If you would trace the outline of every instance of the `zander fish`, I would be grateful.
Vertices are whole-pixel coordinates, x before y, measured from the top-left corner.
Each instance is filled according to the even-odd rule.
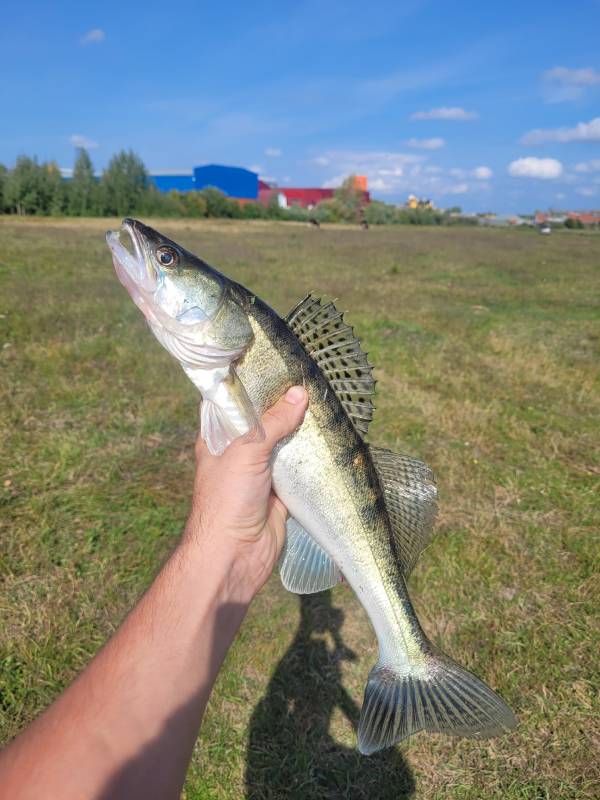
[[[373,414],[371,369],[357,339],[334,306],[308,295],[283,320],[262,300],[174,242],[137,220],[125,219],[121,229],[106,234],[117,274],[142,312],[158,340],[176,358],[201,393],[201,434],[211,452],[220,455],[231,441],[243,434],[261,435],[260,416],[293,384],[304,384],[310,399],[302,427],[278,445],[273,456],[273,487],[289,511],[286,542],[279,566],[284,587],[302,595],[329,589],[344,576],[367,611],[378,638],[379,657],[368,678],[358,730],[358,750],[367,755],[391,745],[422,729],[479,738],[497,735],[515,725],[515,718],[505,702],[479,679],[443,654],[428,640],[419,623],[407,592],[406,580],[431,535],[436,508],[436,490],[430,470],[418,460],[364,443],[364,437]]]

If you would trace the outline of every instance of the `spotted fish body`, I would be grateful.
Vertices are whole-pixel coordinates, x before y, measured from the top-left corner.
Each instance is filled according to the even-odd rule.
[[[435,649],[421,629],[407,591],[406,578],[430,537],[435,509],[435,489],[431,473],[422,462],[367,445],[363,438],[372,414],[372,371],[352,332],[332,306],[309,296],[283,320],[264,302],[160,234],[134,220],[123,223],[134,243],[138,284],[146,281],[142,304],[131,292],[161,342],[179,359],[211,411],[203,417],[202,432],[213,452],[219,452],[236,436],[253,430],[260,435],[259,417],[293,384],[304,384],[310,401],[302,427],[278,445],[273,456],[273,487],[291,513],[280,571],[285,588],[304,594],[332,587],[343,575],[368,613],[377,637],[380,656],[369,677],[358,733],[358,748],[365,754],[373,753],[423,729],[470,736],[493,736],[514,725],[514,716],[503,700],[472,674]],[[154,328],[163,320],[161,309],[153,311],[157,295],[171,297],[170,317],[163,322],[177,340],[177,319],[182,318],[178,336],[197,345],[188,344],[185,355]],[[194,305],[185,300],[197,272],[197,284],[210,288],[207,314],[196,290]],[[109,239],[118,273],[127,259],[110,234]],[[176,256],[176,267],[164,269],[157,256],[170,248]],[[233,354],[220,357],[225,363],[214,368],[215,352]],[[230,333],[219,329],[225,323]]]

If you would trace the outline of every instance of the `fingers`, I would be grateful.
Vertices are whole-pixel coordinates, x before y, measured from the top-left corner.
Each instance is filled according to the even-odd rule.
[[[261,444],[263,449],[269,454],[278,441],[294,432],[302,424],[308,403],[308,395],[303,386],[291,386],[283,397],[262,416],[262,423],[265,433],[265,439]]]
[[[254,457],[258,456],[261,461],[268,461],[272,450],[278,441],[294,432],[302,423],[308,404],[308,395],[303,386],[291,386],[281,399],[264,414],[261,421],[265,435],[264,439],[258,440],[251,438],[241,437],[233,442],[237,453],[241,447],[249,457],[248,449],[256,451]],[[197,438],[195,450],[198,464],[206,458],[216,458],[211,456],[201,434]]]

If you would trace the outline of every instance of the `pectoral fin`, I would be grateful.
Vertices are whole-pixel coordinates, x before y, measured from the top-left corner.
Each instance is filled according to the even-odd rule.
[[[300,594],[311,594],[331,588],[341,580],[341,573],[331,558],[299,524],[294,518],[289,518],[286,527],[286,540],[279,564],[280,575],[283,585],[288,591]]]
[[[240,436],[245,435],[260,439],[264,438],[264,431],[254,407],[233,367],[224,373],[222,369],[212,370],[192,370],[183,368],[202,394],[202,402],[200,410],[200,433],[212,455],[221,455],[230,443]]]

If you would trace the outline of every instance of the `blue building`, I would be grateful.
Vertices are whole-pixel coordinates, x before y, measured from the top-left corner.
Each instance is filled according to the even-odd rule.
[[[168,192],[174,190],[181,192],[187,192],[195,189],[193,172],[188,173],[155,173],[148,176],[150,181],[152,181],[158,190],[162,192]]]
[[[211,164],[193,168],[193,172],[187,173],[150,173],[149,178],[161,192],[168,192],[173,190],[184,192],[196,190],[197,191],[210,187],[217,188],[229,197],[242,200],[258,200],[259,192],[259,178],[257,173],[241,167],[234,167],[222,165]]]
[[[211,164],[194,168],[194,176],[195,188],[199,190],[210,187],[215,187],[231,198],[253,200],[258,200],[259,181],[258,174],[242,167],[236,167]]]

